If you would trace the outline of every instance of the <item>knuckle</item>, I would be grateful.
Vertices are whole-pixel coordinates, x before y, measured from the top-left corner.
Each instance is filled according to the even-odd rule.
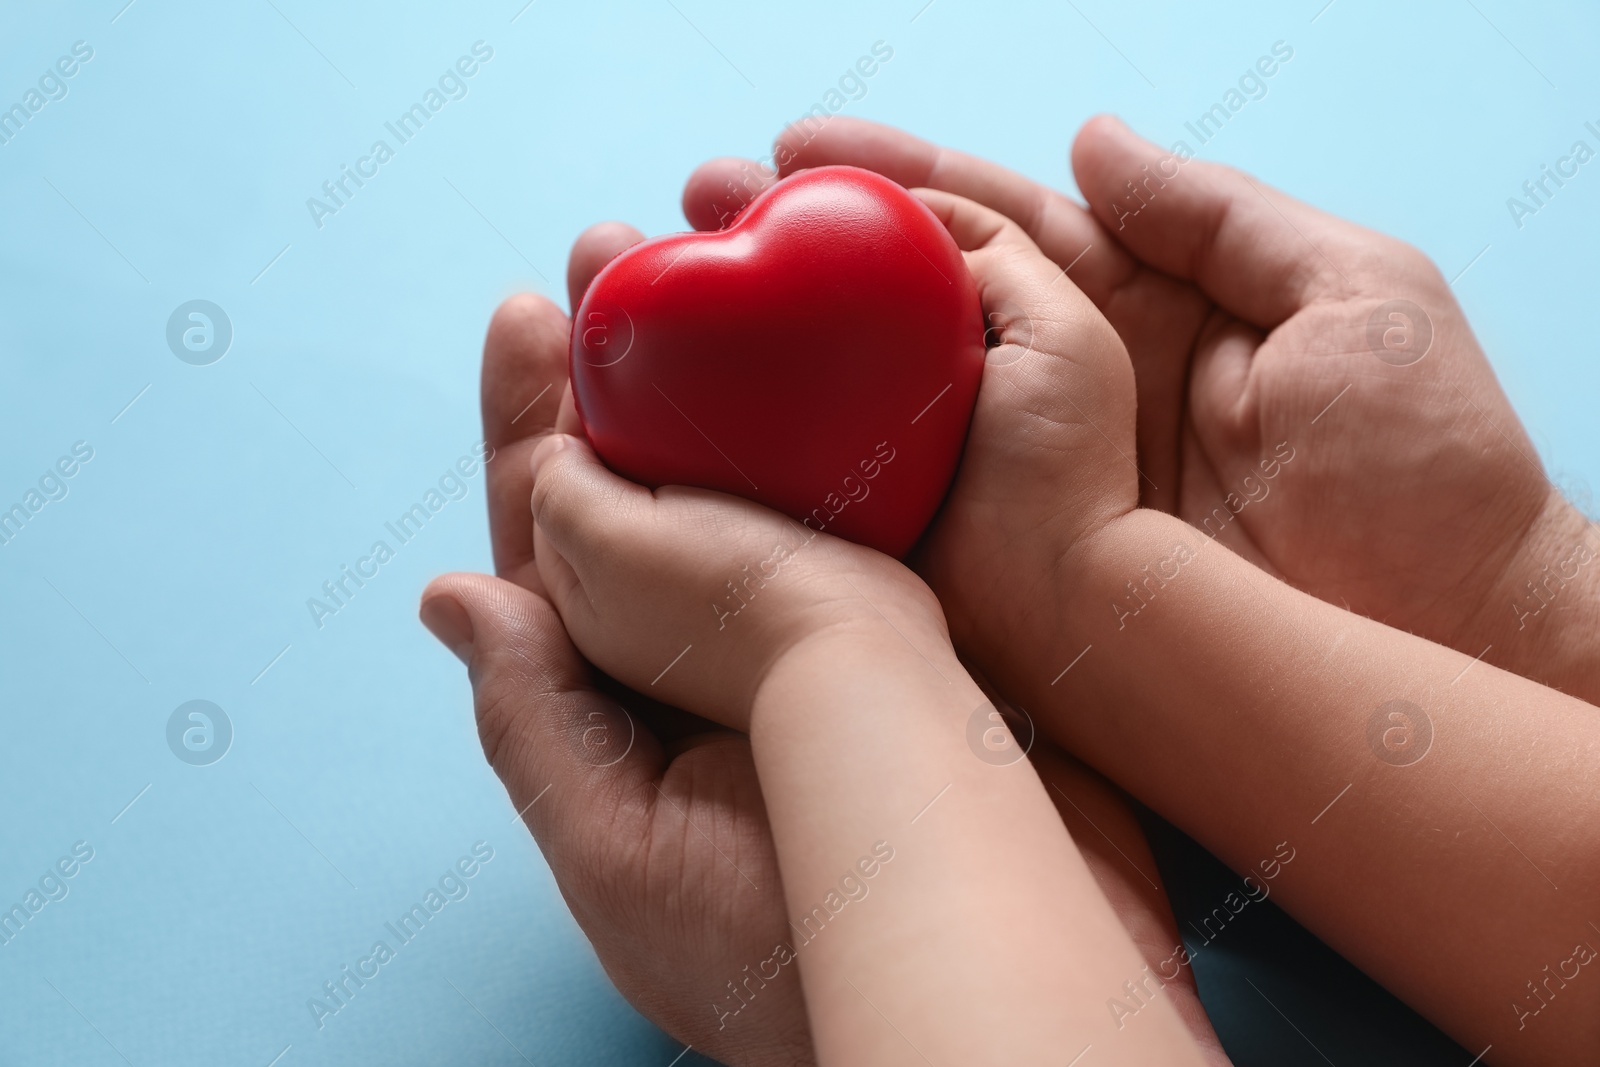
[[[1357,271],[1386,291],[1393,290],[1397,283],[1411,287],[1415,286],[1427,291],[1443,291],[1448,287],[1442,272],[1435,262],[1421,249],[1405,241],[1387,235],[1373,234],[1370,239],[1361,243],[1355,257]]]
[[[582,489],[577,485],[565,456],[557,455],[545,462],[534,483],[531,499],[531,507],[535,521],[548,531],[552,528],[568,529],[581,519],[588,509],[578,506],[577,499]]]
[[[533,489],[532,508],[535,522],[561,546],[571,560],[574,552],[591,559],[634,537],[642,515],[628,485],[615,479],[594,477],[594,472],[583,470],[579,461],[568,452],[551,458],[541,471]]]
[[[1434,260],[1422,250],[1406,242],[1395,241],[1397,258],[1407,272],[1425,279],[1431,284],[1436,284],[1441,287],[1447,285],[1443,272]]]

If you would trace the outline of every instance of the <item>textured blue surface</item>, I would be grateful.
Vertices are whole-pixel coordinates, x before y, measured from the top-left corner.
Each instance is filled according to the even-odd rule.
[[[1199,154],[1240,165],[1318,205],[1420,244],[1455,287],[1547,464],[1577,496],[1600,479],[1594,408],[1599,162],[1591,162],[1520,228],[1505,201],[1600,123],[1594,6],[1575,3],[1182,3],[828,2],[773,8],[689,0],[616,6],[517,0],[442,4],[100,0],[76,5],[8,4],[0,15],[0,106],[40,104],[0,148],[0,507],[42,505],[1,549],[0,905],[43,883],[50,899],[0,951],[0,1061],[10,1064],[416,1063],[667,1064],[679,1052],[613,993],[477,747],[462,670],[414,621],[417,592],[435,572],[488,566],[481,475],[446,478],[477,441],[476,376],[482,330],[499,299],[526,288],[560,299],[566,247],[589,221],[619,216],[653,232],[677,228],[680,181],[710,154],[762,154],[778,127],[812,107],[877,40],[895,54],[844,109],[974,151],[1070,190],[1065,148],[1085,117],[1106,109],[1167,144],[1279,40],[1295,55]],[[321,1029],[306,1005],[480,842],[494,857]],[[169,750],[168,718],[188,700],[212,701],[233,725],[225,759],[195,767]],[[233,333],[224,357],[199,366],[168,348],[168,317],[191,299],[222,307]],[[306,602],[383,539],[395,555],[320,628]],[[440,110],[405,144],[385,130],[479,42],[494,54],[440,93]],[[315,219],[306,202],[347,165],[377,169],[334,214]],[[384,528],[442,482],[443,505],[405,545]],[[80,841],[94,852],[69,878],[50,874]],[[379,138],[394,156],[361,164]]]

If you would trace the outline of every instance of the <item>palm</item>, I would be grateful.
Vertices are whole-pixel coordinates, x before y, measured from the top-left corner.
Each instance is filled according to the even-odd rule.
[[[1179,411],[1141,406],[1141,417],[1176,420],[1166,499],[1146,484],[1146,501],[1171,511],[1250,560],[1316,596],[1406,629],[1446,636],[1481,607],[1488,585],[1505,565],[1507,523],[1527,522],[1544,500],[1543,482],[1518,424],[1508,415],[1487,363],[1441,278],[1413,264],[1411,278],[1389,278],[1377,291],[1418,293],[1425,320],[1400,311],[1381,359],[1371,343],[1367,321],[1386,300],[1372,291],[1314,303],[1296,312],[1266,335],[1212,306],[1198,290],[1187,286],[1186,301],[1207,307],[1200,329],[1177,328],[1147,343],[1188,351],[1177,361],[1142,351],[1136,361],[1186,364],[1189,378]]]
[[[576,919],[589,936],[607,972],[623,996],[670,1033],[706,1048],[704,1034],[715,1031],[720,1043],[708,1051],[732,1062],[745,1062],[741,1049],[769,1054],[786,1048],[794,1063],[808,1060],[809,1041],[803,1000],[793,966],[771,981],[757,980],[739,988],[748,1005],[729,990],[728,982],[742,983],[773,955],[774,946],[788,938],[781,883],[770,829],[747,737],[724,731],[697,732],[666,744],[658,775],[636,786],[638,796],[619,799],[606,854],[595,864],[562,872],[561,889]],[[636,696],[623,696],[629,719],[619,729],[654,729],[669,737],[692,724],[680,713]],[[602,734],[590,727],[588,746],[598,760],[622,759],[618,726],[608,725]],[[581,697],[593,705],[585,717],[593,722],[616,722],[615,703],[604,693],[588,689]],[[646,742],[653,748],[662,739],[658,733]]]

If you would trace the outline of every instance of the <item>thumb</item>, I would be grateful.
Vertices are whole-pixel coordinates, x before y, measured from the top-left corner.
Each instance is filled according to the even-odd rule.
[[[1137,135],[1114,116],[1102,115],[1088,121],[1078,134],[1071,151],[1075,177],[1094,214],[1113,237],[1139,259],[1161,271],[1193,282],[1225,309],[1262,329],[1271,329],[1320,295],[1352,289],[1364,266],[1381,260],[1382,245],[1402,247],[1401,243],[1320,212],[1231,168],[1166,151]]]
[[[508,581],[481,574],[449,574],[433,580],[423,593],[419,615],[431,631],[469,665],[479,737],[487,757],[554,869],[581,860],[600,826],[626,826],[623,816],[631,807],[642,817],[654,797],[650,783],[659,775],[664,760],[657,738],[628,712],[591,686],[588,668],[568,638],[554,609],[541,597]]]
[[[992,209],[948,193],[923,189],[914,191],[950,231],[977,286],[988,329],[986,364],[961,461],[942,513],[918,549],[915,566],[942,599],[971,604],[993,603],[1000,591],[976,578],[972,548],[1003,546],[1011,566],[1055,566],[1065,552],[1100,525],[1137,507],[1139,491],[1135,453],[1135,385],[1131,363],[1114,329],[1060,267],[1047,259],[1017,224]],[[958,647],[984,638],[971,630],[971,611],[947,614]]]
[[[992,209],[950,193],[923,188],[915,191],[952,234],[976,283],[988,328],[985,340],[990,346],[972,432],[974,439],[982,433],[1007,440],[1007,447],[1041,447],[1052,452],[1078,443],[1104,462],[1083,464],[1116,481],[1135,471],[1135,385],[1131,363],[1117,331],[1060,266],[1047,259],[1019,225]]]

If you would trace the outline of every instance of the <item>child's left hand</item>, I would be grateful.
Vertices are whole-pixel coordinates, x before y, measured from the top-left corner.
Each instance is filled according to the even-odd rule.
[[[910,570],[882,553],[815,531],[758,504],[712,491],[672,486],[651,491],[609,471],[582,438],[557,433],[545,439],[532,454],[535,552],[542,582],[574,643],[596,666],[637,691],[745,732],[761,679],[781,656],[815,639],[891,624],[918,646],[949,645],[937,600]]]

